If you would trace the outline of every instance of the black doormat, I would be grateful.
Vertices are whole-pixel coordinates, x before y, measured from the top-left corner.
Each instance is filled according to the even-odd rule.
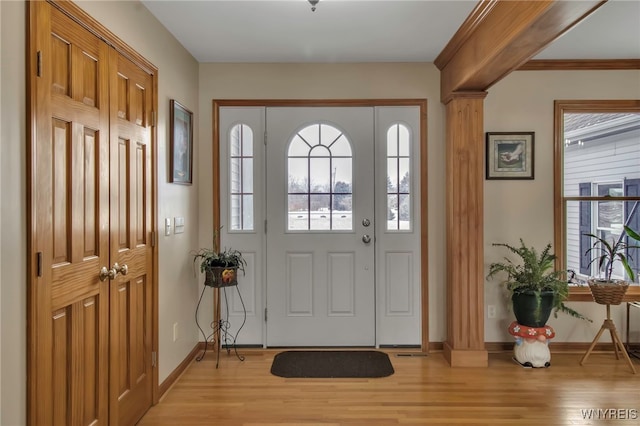
[[[351,350],[337,351],[319,350],[317,351],[287,351],[279,353],[275,356],[271,369],[271,373],[277,376],[289,378],[374,378],[390,376],[394,373],[393,367],[386,353],[375,351],[355,351]]]

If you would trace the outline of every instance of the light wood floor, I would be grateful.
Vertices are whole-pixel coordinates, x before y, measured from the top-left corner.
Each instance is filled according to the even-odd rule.
[[[219,369],[215,369],[215,354],[209,352],[202,362],[193,362],[157,406],[151,408],[138,425],[225,425],[265,426],[270,425],[364,425],[371,426],[404,424],[547,425],[640,425],[640,374],[633,375],[623,360],[616,360],[613,352],[593,353],[584,367],[578,365],[582,354],[552,353],[551,367],[546,369],[524,369],[512,361],[510,353],[489,354],[489,368],[450,368],[440,352],[424,357],[397,356],[398,351],[386,351],[390,356],[395,372],[391,377],[375,379],[288,379],[270,375],[270,367],[277,350],[243,349],[244,362],[222,352]],[[633,359],[636,369],[640,370],[640,360]],[[583,415],[589,415],[589,410],[596,410],[590,420]],[[615,412],[616,420],[603,420],[612,418]]]

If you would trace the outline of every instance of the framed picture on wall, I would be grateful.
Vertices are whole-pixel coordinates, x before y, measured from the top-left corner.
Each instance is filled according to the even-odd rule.
[[[176,100],[170,100],[170,151],[169,156],[170,160],[169,175],[169,182],[188,185],[192,184],[193,140],[193,114]]]
[[[486,179],[534,179],[534,132],[486,132]]]

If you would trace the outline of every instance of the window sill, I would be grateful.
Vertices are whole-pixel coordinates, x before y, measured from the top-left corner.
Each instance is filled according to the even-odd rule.
[[[589,288],[585,286],[583,287],[578,287],[570,288],[570,295],[568,299],[569,302],[593,302],[593,297]],[[640,286],[636,285],[629,287],[623,299],[623,302],[632,301],[640,301]]]

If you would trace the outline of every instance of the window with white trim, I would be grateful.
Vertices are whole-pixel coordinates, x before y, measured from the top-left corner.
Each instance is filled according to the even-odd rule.
[[[399,230],[412,230],[411,199],[411,139],[409,129],[403,124],[396,123],[389,127],[387,131],[387,171],[387,224],[386,229],[390,231]]]
[[[233,231],[250,231],[254,230],[254,176],[253,172],[254,160],[254,140],[252,128],[245,124],[238,124],[233,126],[230,132],[230,169],[229,184],[230,191],[229,195],[230,199],[230,229]]]
[[[556,198],[559,208],[555,210],[562,215],[556,219],[556,247],[561,269],[571,271],[570,277],[575,285],[584,285],[589,277],[599,276],[601,272],[597,263],[590,260],[598,255],[587,251],[595,241],[586,234],[594,234],[606,239],[613,244],[623,239],[630,244],[634,244],[622,230],[625,225],[637,230],[640,226],[640,145],[640,112],[626,111],[610,107],[609,101],[602,101],[602,110],[596,109],[586,101],[583,111],[579,100],[567,105],[556,102],[556,119],[562,123],[562,136],[556,140],[556,168],[561,168],[557,174],[561,180],[557,183]],[[640,268],[640,250],[628,249],[624,255],[630,257],[630,266],[637,272]],[[614,278],[628,279],[621,265],[615,265]]]

